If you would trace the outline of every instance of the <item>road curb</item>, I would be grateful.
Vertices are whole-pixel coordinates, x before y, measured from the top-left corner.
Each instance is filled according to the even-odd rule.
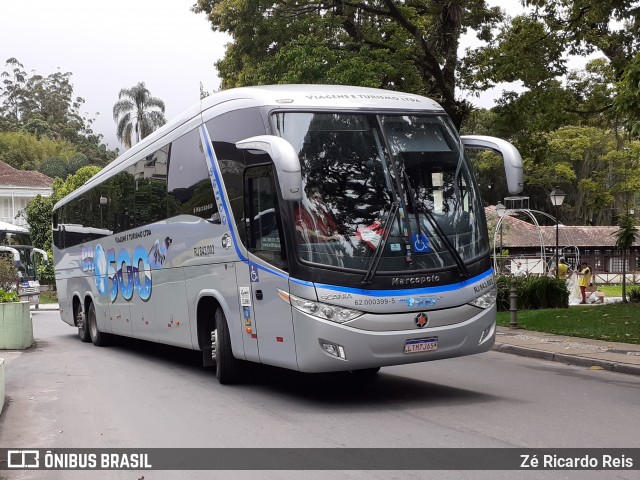
[[[615,372],[640,376],[640,366],[632,364],[590,358],[563,354],[514,345],[504,344],[496,342],[493,347],[494,351],[550,361],[589,368],[596,367]]]

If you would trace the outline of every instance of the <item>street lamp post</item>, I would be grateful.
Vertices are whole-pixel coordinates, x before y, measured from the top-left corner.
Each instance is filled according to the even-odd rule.
[[[500,233],[499,256],[499,263],[498,261],[499,268],[499,272],[497,273],[502,273],[502,261],[503,239],[503,229],[502,218],[506,212],[506,207],[500,201],[496,206],[496,211],[499,218],[500,228],[499,233]]]
[[[558,254],[559,244],[559,221],[558,217],[559,213],[559,208],[562,204],[565,198],[566,194],[561,190],[557,186],[550,194],[551,203],[555,208],[556,230],[555,262],[555,272],[556,278],[559,278],[558,264],[559,260]]]

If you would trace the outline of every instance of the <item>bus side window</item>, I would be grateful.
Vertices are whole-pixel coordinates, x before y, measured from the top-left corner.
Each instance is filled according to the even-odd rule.
[[[282,230],[276,189],[272,165],[249,167],[245,172],[244,178],[245,188],[245,223],[247,242],[250,251],[259,257],[278,267],[286,270],[286,258],[281,234]]]
[[[196,216],[214,222],[219,218],[217,203],[214,199],[208,169],[200,144],[200,138],[197,128],[178,138],[172,142],[168,168],[168,181],[167,185],[168,193],[167,214],[168,218],[182,214]]]

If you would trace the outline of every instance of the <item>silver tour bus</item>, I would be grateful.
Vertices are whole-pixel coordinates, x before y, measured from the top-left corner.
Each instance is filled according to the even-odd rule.
[[[513,194],[522,190],[522,159],[510,143],[491,137],[460,137],[439,104],[418,95],[349,86],[280,85],[231,89],[210,96],[121,155],[79,189],[55,204],[53,224],[55,268],[62,320],[78,329],[80,340],[102,346],[115,334],[202,351],[205,365],[215,365],[220,383],[237,382],[247,361],[307,372],[376,372],[383,366],[429,361],[489,351],[495,339],[496,295],[484,209],[464,147],[491,149],[503,155],[509,189]]]

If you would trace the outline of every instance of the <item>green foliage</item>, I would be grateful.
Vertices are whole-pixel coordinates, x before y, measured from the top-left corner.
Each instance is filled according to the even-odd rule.
[[[558,36],[545,30],[545,26],[532,17],[526,16],[518,16],[511,21],[508,28],[503,28],[488,47],[470,52],[469,57],[470,63],[473,67],[473,72],[464,79],[469,88],[485,88],[494,82],[512,82],[521,80],[526,88],[534,88],[566,72],[566,60],[563,56],[564,44]]]
[[[631,286],[627,291],[627,298],[628,302],[633,303],[640,303],[640,287],[636,286]]]
[[[131,88],[120,90],[118,100],[113,108],[113,119],[117,123],[116,136],[128,149],[133,144],[134,134],[136,143],[166,123],[164,115],[165,107],[164,102],[158,98],[152,96],[143,81]]]
[[[53,191],[51,199],[52,201],[52,206],[64,197],[74,191],[99,172],[100,168],[94,165],[82,167],[73,174],[69,176],[64,180],[57,178],[53,184]]]
[[[634,135],[640,136],[640,54],[639,52],[627,66],[623,75],[617,85],[617,90],[618,94],[615,101],[616,108],[624,115],[628,117],[630,121],[632,131]]]
[[[18,274],[18,270],[16,266],[11,257],[4,255],[0,255],[0,289],[9,291],[10,290],[15,289],[19,278]]]
[[[90,178],[100,170],[98,166],[88,166],[80,168],[76,173],[68,176],[65,180],[57,177],[53,184],[53,192],[51,197],[43,197],[39,195],[27,205],[25,211],[30,230],[33,245],[46,251],[51,252],[52,248],[52,214],[55,203],[84,184]],[[50,267],[44,268],[41,274],[46,281],[52,274],[53,257],[50,253]]]
[[[465,61],[459,57],[460,36],[472,28],[484,41],[491,37],[493,29],[502,18],[501,9],[488,7],[486,0],[468,0],[457,2],[393,2],[382,0],[349,2],[340,0],[324,4],[306,0],[285,0],[275,3],[262,0],[198,0],[194,12],[206,14],[214,29],[228,33],[234,40],[227,45],[225,57],[216,64],[224,89],[237,86],[294,82],[366,85],[427,95],[440,101],[458,127],[470,110],[468,102],[459,98],[456,91],[458,70]]]
[[[0,289],[0,303],[7,303],[18,302],[20,301],[20,297],[13,291],[6,291],[2,289]]]
[[[43,262],[38,265],[37,272],[37,277],[41,285],[49,285],[55,288],[56,285],[55,280],[55,273],[54,268],[53,255],[51,251],[47,251],[50,261],[45,266]]]
[[[52,249],[52,234],[51,229],[53,202],[51,198],[38,195],[36,198],[29,202],[25,210],[27,221],[29,223],[31,240],[35,247],[48,251]]]
[[[638,232],[638,228],[636,225],[634,217],[628,214],[620,215],[620,217],[618,225],[619,227],[615,235],[616,239],[616,248],[617,248],[623,251],[628,250],[635,241]]]
[[[13,131],[15,132],[0,132],[0,160],[8,164],[17,169],[30,170],[36,170],[40,164],[48,158],[56,156],[70,156],[75,154],[75,149],[69,142],[53,140],[47,137],[39,139],[34,135],[24,132]]]
[[[64,157],[58,156],[51,157],[41,162],[38,171],[52,178],[58,178],[65,179],[72,174],[84,166],[88,166],[89,161],[86,155],[79,153],[76,154],[68,160]]]
[[[498,311],[510,310],[510,289],[512,285],[516,287],[518,298],[517,302],[519,310],[527,310],[553,308],[567,308],[569,295],[565,282],[554,277],[544,276],[510,277],[512,276],[499,276],[495,278],[498,291],[497,304]]]
[[[16,58],[11,58],[6,61],[6,70],[0,74],[2,81],[0,85],[0,160],[19,169],[36,170],[44,160],[57,156],[70,159],[77,154],[85,154],[89,164],[104,166],[114,159],[117,152],[107,150],[106,146],[101,144],[102,136],[94,134],[91,127],[95,119],[83,117],[80,112],[85,100],[79,97],[73,97],[73,86],[71,82],[71,73],[56,72],[47,76],[27,72],[22,64]]]

